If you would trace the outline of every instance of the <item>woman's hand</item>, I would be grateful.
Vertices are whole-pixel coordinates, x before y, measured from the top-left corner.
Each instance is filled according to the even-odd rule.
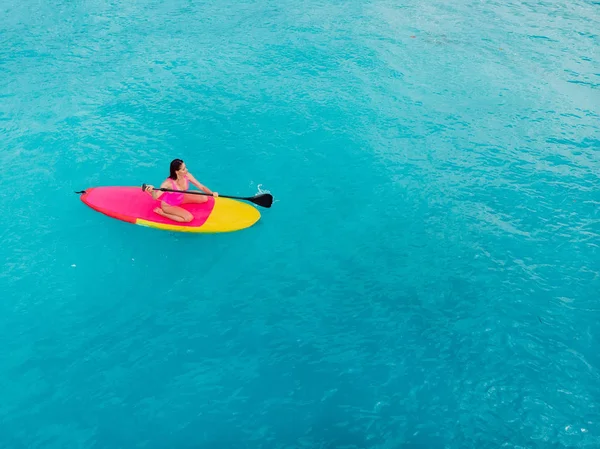
[[[218,197],[218,193],[216,192],[212,192],[212,196],[214,197]]]
[[[149,194],[153,199],[155,199],[154,190],[154,186],[150,185],[147,185],[145,189],[145,192]]]

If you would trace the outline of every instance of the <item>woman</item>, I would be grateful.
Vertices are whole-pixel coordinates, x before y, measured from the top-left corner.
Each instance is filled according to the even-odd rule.
[[[160,199],[161,206],[154,209],[155,213],[178,222],[183,222],[187,223],[192,221],[194,217],[191,213],[179,206],[188,203],[204,203],[209,199],[205,196],[192,194],[171,192],[163,192],[159,190],[155,190],[152,185],[146,185],[146,191],[155,199]],[[197,181],[187,170],[185,163],[180,159],[174,159],[170,165],[170,176],[162,183],[160,187],[175,190],[188,190],[190,182],[199,189],[217,198],[218,193],[212,191]]]

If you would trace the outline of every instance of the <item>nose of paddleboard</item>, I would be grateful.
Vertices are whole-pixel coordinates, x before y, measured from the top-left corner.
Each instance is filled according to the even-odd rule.
[[[261,215],[259,211],[254,207],[248,204],[231,199],[216,197],[213,210],[203,226],[204,232],[227,232],[239,230],[252,226],[260,219]]]

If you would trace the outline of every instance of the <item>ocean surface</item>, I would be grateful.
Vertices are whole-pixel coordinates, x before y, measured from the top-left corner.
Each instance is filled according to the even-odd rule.
[[[599,448],[600,436],[600,3],[593,1],[309,1],[59,1],[5,0],[0,8],[0,448],[180,449],[307,448],[315,449]],[[173,158],[182,158],[196,178],[220,194],[250,196],[268,190],[276,200],[254,227],[230,234],[193,235],[149,229],[113,220],[86,207],[74,192],[94,186],[161,184]]]

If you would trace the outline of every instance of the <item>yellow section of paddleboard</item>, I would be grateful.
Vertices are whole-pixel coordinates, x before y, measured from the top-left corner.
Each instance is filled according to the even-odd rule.
[[[153,228],[178,232],[205,233],[212,233],[231,232],[241,230],[249,227],[256,223],[261,217],[260,213],[255,207],[240,201],[224,198],[215,198],[215,203],[212,211],[207,220],[200,226],[195,227],[161,223],[140,219],[136,219],[136,224]]]

